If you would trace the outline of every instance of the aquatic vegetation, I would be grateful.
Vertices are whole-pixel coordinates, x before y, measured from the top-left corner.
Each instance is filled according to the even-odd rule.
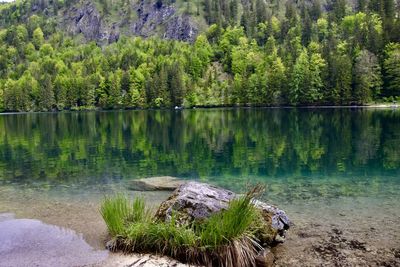
[[[170,220],[164,221],[152,219],[150,210],[146,208],[142,199],[136,198],[132,203],[126,196],[118,195],[104,200],[101,207],[101,213],[113,238],[109,248],[114,251],[119,250],[127,252],[147,252],[158,253],[173,257],[184,262],[209,266],[254,266],[257,255],[262,248],[256,239],[254,234],[256,230],[255,223],[260,217],[257,210],[252,203],[252,199],[258,191],[254,189],[241,198],[231,201],[228,209],[214,214],[204,221],[196,221],[190,224],[180,224],[174,214]]]

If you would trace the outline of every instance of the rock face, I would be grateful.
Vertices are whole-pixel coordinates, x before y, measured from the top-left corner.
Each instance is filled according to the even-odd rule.
[[[197,35],[198,30],[197,29],[188,16],[178,14],[174,5],[163,4],[158,1],[149,1],[141,0],[134,8],[137,13],[137,19],[133,21],[131,29],[133,34],[148,37],[154,35],[160,28],[164,28],[164,33],[161,37],[168,39],[172,39],[184,41],[194,41]]]
[[[158,26],[164,23],[174,15],[176,11],[174,7],[167,5],[159,4],[161,5],[153,4],[149,4],[148,1],[141,0],[137,7],[135,7],[137,14],[138,19],[132,24],[132,30],[134,34],[139,35],[146,37],[153,35],[156,30]]]
[[[128,185],[129,190],[140,191],[173,191],[185,182],[179,179],[179,178],[168,176],[162,176],[160,177],[154,177],[139,179],[131,180]]]
[[[184,41],[194,41],[198,33],[198,30],[190,20],[191,19],[187,16],[177,16],[172,19],[167,23],[166,27],[166,31],[164,35],[164,38]]]
[[[228,208],[229,202],[238,196],[236,194],[228,190],[197,182],[188,182],[177,188],[169,198],[161,204],[156,214],[157,220],[169,221],[173,213],[176,217],[177,221],[182,224],[189,223],[195,220],[202,220],[209,217],[214,213]],[[254,204],[260,212],[261,220],[262,224],[257,231],[256,235],[262,243],[271,244],[275,242],[280,242],[284,240],[285,233],[289,228],[291,223],[284,211],[260,201],[254,199]]]
[[[82,5],[78,6],[72,6],[64,11],[62,23],[60,24],[65,25],[68,33],[74,35],[82,33],[86,40],[91,41],[96,41],[100,43],[104,42],[109,43],[117,41],[119,38],[119,34],[118,25],[114,24],[109,25],[104,22],[101,15],[92,2],[86,0]]]
[[[59,29],[64,30],[71,35],[82,34],[87,41],[95,41],[100,44],[106,44],[118,41],[121,33],[128,35],[132,35],[145,37],[158,36],[166,39],[170,39],[193,42],[198,34],[198,28],[190,16],[178,12],[177,3],[164,4],[160,1],[151,1],[141,0],[131,1],[122,9],[110,14],[105,14],[101,7],[92,0],[82,0],[76,1],[58,11],[49,8],[47,2],[41,5],[35,4],[31,7],[31,12],[36,13],[40,13],[46,16],[52,16],[57,18]]]

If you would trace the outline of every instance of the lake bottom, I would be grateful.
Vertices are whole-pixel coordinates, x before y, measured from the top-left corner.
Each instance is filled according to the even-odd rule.
[[[400,204],[396,195],[384,196],[373,195],[368,197],[364,196],[341,196],[334,198],[293,199],[276,204],[287,212],[294,224],[288,233],[286,242],[277,246],[274,251],[277,256],[276,261],[276,266],[400,266]],[[16,214],[16,218],[24,218],[37,219],[47,223],[71,229],[82,234],[87,243],[96,249],[103,249],[107,236],[106,227],[102,220],[98,210],[101,202],[105,195],[111,195],[117,192],[124,192],[133,197],[141,194],[149,205],[155,206],[168,197],[169,192],[138,192],[126,190],[123,184],[112,185],[87,188],[68,188],[30,189],[19,186],[8,185],[0,187],[0,212],[10,212]],[[95,266],[108,266],[104,263]]]

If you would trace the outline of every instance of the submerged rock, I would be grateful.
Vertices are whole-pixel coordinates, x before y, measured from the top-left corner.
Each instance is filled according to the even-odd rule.
[[[272,267],[274,264],[275,256],[270,249],[266,248],[259,252],[259,254],[256,259],[256,266],[259,267]]]
[[[64,267],[71,266],[83,266],[100,263],[107,258],[107,251],[96,251],[85,242],[81,235],[77,235],[74,231],[43,223],[37,220],[25,219],[14,219],[9,214],[1,215],[2,220],[0,220],[0,267],[11,266],[15,267],[30,266],[42,266],[40,267],[53,266]]]
[[[139,179],[131,180],[128,185],[129,190],[140,191],[173,191],[177,188],[184,183],[184,181],[179,179],[179,178],[168,176],[162,176],[158,177],[154,177]]]
[[[188,182],[177,188],[169,198],[162,203],[156,213],[156,219],[163,221],[169,221],[173,213],[179,224],[187,224],[197,220],[202,220],[209,217],[214,213],[228,208],[229,202],[238,196],[234,192],[224,189],[203,183],[195,182]],[[261,225],[258,226],[256,236],[262,243],[271,244],[274,242],[283,242],[285,233],[289,228],[291,223],[285,212],[276,207],[254,199],[253,205],[260,211],[260,219]]]

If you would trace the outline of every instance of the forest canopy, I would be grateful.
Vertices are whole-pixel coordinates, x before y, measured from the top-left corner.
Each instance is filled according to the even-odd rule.
[[[323,3],[318,0],[293,2],[286,1],[284,7],[274,0],[225,1],[221,0],[194,1],[191,8],[187,1],[154,1],[158,4],[169,4],[182,5],[187,16],[201,17],[207,25],[206,30],[199,33],[193,43],[156,37],[145,38],[125,35],[121,35],[117,41],[106,45],[87,41],[59,30],[53,17],[41,13],[28,11],[37,1],[24,1],[0,5],[0,111],[34,111],[131,108],[255,105],[271,106],[280,105],[337,105],[366,104],[376,101],[394,101],[400,98],[400,3],[390,0],[359,0],[353,5],[344,0],[333,0]],[[54,10],[59,10],[68,5],[68,1],[52,1]],[[105,13],[111,6],[104,0],[97,2]]]

